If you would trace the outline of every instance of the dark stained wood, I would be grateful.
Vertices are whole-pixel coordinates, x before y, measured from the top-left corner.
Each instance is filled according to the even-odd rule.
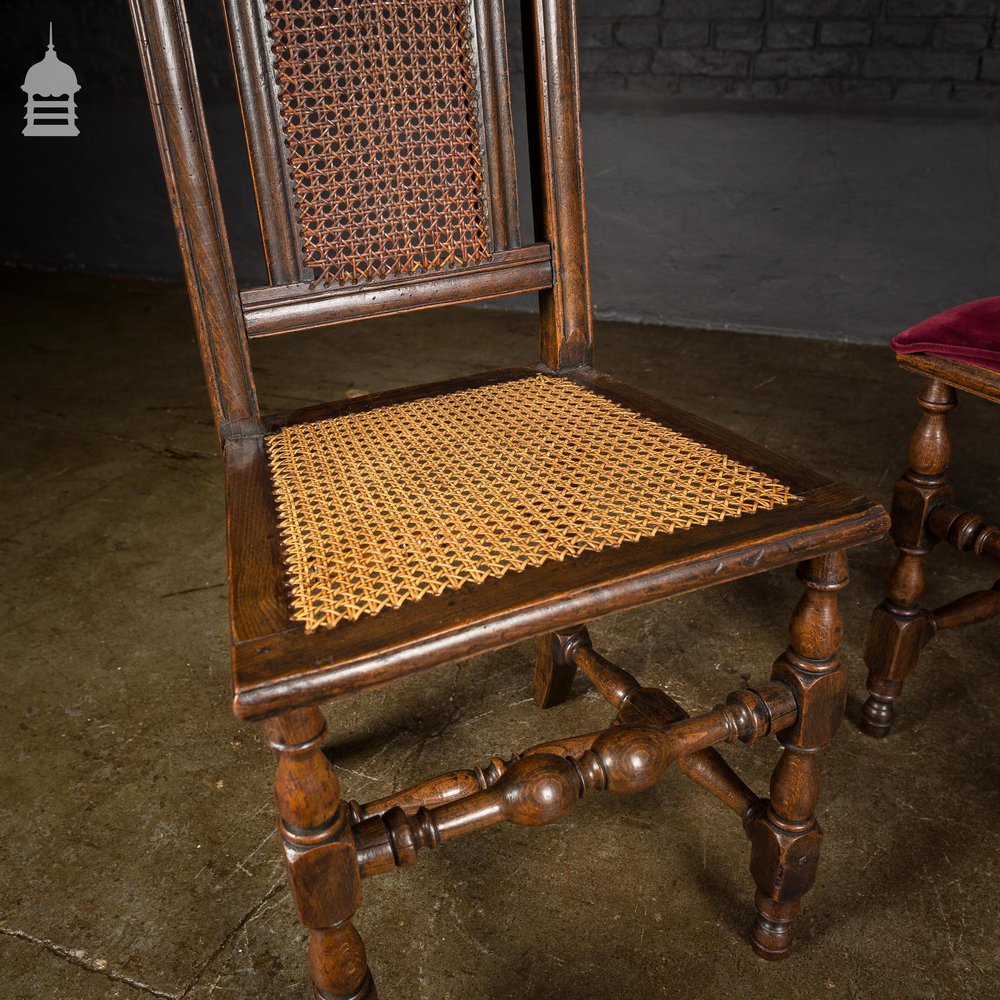
[[[262,0],[225,0],[231,48],[236,75],[269,279],[272,286],[312,280],[312,271],[303,266],[295,202],[282,132],[277,85],[267,38],[268,25]]]
[[[798,711],[794,724],[778,736],[785,748],[772,775],[770,800],[755,810],[747,825],[751,844],[750,869],[758,888],[755,897],[756,914],[750,940],[758,956],[774,961],[787,955],[792,945],[793,925],[803,897],[815,880],[823,834],[814,816],[819,793],[818,767],[819,753],[831,744],[841,724],[846,704],[848,677],[837,656],[844,629],[836,593],[848,583],[847,560],[841,551],[803,562],[798,573],[806,589],[791,621],[789,646],[773,667],[772,680],[786,684],[793,692]]]
[[[680,758],[677,763],[681,772],[718,799],[745,823],[760,800],[713,747]],[[617,719],[624,726],[644,725],[662,729],[673,723],[689,718],[689,714],[662,690],[648,687],[641,687],[631,692],[619,712]]]
[[[238,292],[196,75],[184,8],[171,0],[130,0],[130,8],[187,282],[201,356],[217,428],[222,439],[260,433],[259,416]]]
[[[360,874],[347,805],[341,801],[339,780],[320,748],[327,728],[319,709],[303,709],[269,720],[264,730],[269,744],[279,755],[274,789],[279,815],[279,826],[289,883],[301,923],[310,930],[309,967],[319,997],[378,1000],[368,965],[363,941],[349,920],[362,903]]]
[[[536,657],[533,684],[533,698],[537,707],[544,709],[562,703],[569,695],[576,672],[576,666],[570,654],[581,643],[589,643],[589,637],[584,626],[575,626],[557,632],[536,637]]]
[[[622,709],[633,694],[642,687],[636,678],[595,651],[590,644],[589,637],[576,648],[572,657],[574,665],[586,675],[601,696],[617,709]]]
[[[866,642],[864,657],[868,672],[867,684],[869,695],[861,710],[860,727],[869,737],[882,738],[889,734],[895,718],[895,702],[901,694],[904,682],[916,667],[920,651],[930,637],[931,620],[919,602],[926,583],[924,559],[939,539],[927,530],[929,516],[935,507],[949,500],[954,494],[946,476],[952,449],[946,426],[946,416],[956,405],[956,394],[951,386],[936,379],[928,379],[917,399],[923,413],[910,442],[908,469],[896,483],[891,514],[893,539],[899,552],[890,577],[887,597],[874,611]]]
[[[947,474],[952,450],[946,423],[947,414],[957,405],[957,389],[1000,403],[1000,373],[959,362],[923,354],[897,355],[900,365],[926,377],[918,399],[922,414],[910,442],[909,467],[895,485],[892,508],[892,535],[899,553],[889,581],[887,598],[873,611],[865,648],[869,695],[863,706],[859,723],[862,732],[880,739],[890,733],[905,680],[915,671],[922,649],[941,630],[989,620],[1000,612],[1000,600],[994,590],[969,593],[931,612],[920,604],[926,581],[925,559],[935,545],[942,541],[961,551],[1000,559],[1000,527],[979,514],[953,503],[954,491]]]
[[[933,536],[948,543],[960,551],[996,558],[1000,558],[1000,525],[991,523],[982,515],[949,503],[944,502],[935,505],[927,512],[927,530]]]
[[[1000,373],[968,363],[917,353],[919,354],[896,354],[897,361],[905,369],[911,370],[956,388],[973,394],[994,402],[1000,402]]]
[[[579,118],[579,78],[576,32],[576,0],[522,0],[525,9],[526,71],[535,84],[527,90],[535,124],[531,145],[536,238],[551,243],[554,281],[551,290],[540,294],[542,361],[552,370],[581,368],[592,364],[592,317],[584,192],[582,143]]]
[[[362,822],[354,827],[360,871],[366,878],[414,862],[421,850],[433,848],[444,842],[504,822],[525,826],[543,826],[565,817],[581,797],[589,792],[605,790],[617,794],[632,794],[652,788],[673,761],[705,750],[720,742],[753,742],[766,734],[784,731],[796,721],[798,709],[790,687],[774,682],[758,692],[742,691],[729,696],[725,703],[699,717],[680,720],[663,728],[635,728],[617,724],[604,731],[577,757],[545,752],[522,756],[509,766],[495,784],[465,797],[431,808],[421,808],[411,815],[399,807]]]
[[[1000,615],[1000,580],[992,589],[972,592],[930,612],[932,633],[946,629],[984,622]]]
[[[412,787],[362,805],[354,802],[350,803],[352,823],[356,824],[397,808],[412,814],[423,808],[429,808],[455,801],[496,785],[514,762],[522,758],[543,754],[565,757],[576,757],[584,753],[604,731],[546,742],[512,755],[509,761],[495,756],[487,766],[456,770],[432,777]]]
[[[307,283],[260,288],[244,291],[241,296],[248,335],[255,338],[443,306],[539,290],[552,285],[551,249],[548,245],[539,244],[500,252],[487,262],[451,270],[386,279],[366,284],[312,290]]]

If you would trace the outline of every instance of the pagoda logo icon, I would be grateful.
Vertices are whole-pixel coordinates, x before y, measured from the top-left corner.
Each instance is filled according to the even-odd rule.
[[[26,115],[26,124],[22,134],[29,136],[77,136],[75,95],[81,89],[74,71],[69,65],[61,61],[56,54],[52,38],[52,25],[50,21],[49,28],[49,43],[44,58],[29,68],[21,89],[27,94]]]

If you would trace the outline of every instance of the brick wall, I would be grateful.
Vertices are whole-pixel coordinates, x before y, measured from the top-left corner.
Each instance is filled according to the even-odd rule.
[[[590,89],[633,90],[683,96],[889,101],[901,103],[1000,103],[1000,3],[996,0],[579,0],[582,82]]]

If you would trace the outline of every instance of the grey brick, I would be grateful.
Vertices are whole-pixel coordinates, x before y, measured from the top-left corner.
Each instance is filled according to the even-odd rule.
[[[588,49],[580,51],[580,69],[583,74],[617,73],[638,73],[649,72],[651,57],[650,51],[614,49]]]
[[[753,76],[760,78],[777,78],[786,77],[793,79],[847,75],[856,70],[856,59],[852,53],[837,51],[810,51],[808,52],[766,53],[754,57]]]
[[[598,48],[610,48],[613,43],[613,32],[614,22],[606,20],[589,20],[578,23],[578,41],[581,49]]]
[[[911,82],[905,82],[897,85],[893,98],[893,102],[916,104],[941,103],[948,101],[952,97],[953,85],[949,83]]]
[[[889,48],[901,48],[920,47],[926,44],[930,28],[927,23],[913,22],[894,23],[890,22],[878,23],[876,30],[876,41],[879,46]]]
[[[988,83],[969,83],[965,84],[955,84],[952,97],[958,102],[972,104],[985,103],[996,104],[1000,103],[1000,85]]]
[[[662,14],[664,18],[716,18],[750,19],[760,17],[764,12],[765,0],[663,0]]]
[[[721,50],[746,51],[754,52],[761,50],[763,38],[764,26],[763,21],[728,21],[717,24],[715,33],[714,48]]]
[[[768,23],[766,34],[766,42],[768,49],[781,50],[793,50],[810,49],[814,46],[816,31],[816,23],[809,21],[779,21]]]
[[[756,98],[763,99],[773,98],[779,96],[780,92],[780,87],[778,82],[774,80],[753,80],[750,85],[751,95]]]
[[[679,75],[730,76],[735,77],[745,75],[749,56],[733,53],[723,53],[706,50],[660,50],[653,58],[653,72]]]
[[[603,18],[616,19],[621,17],[652,16],[660,12],[661,0],[578,0],[578,17],[582,20],[593,18]]]
[[[845,99],[860,100],[890,100],[893,94],[894,86],[893,81],[885,80],[871,80],[845,79],[841,82],[841,94]]]
[[[702,97],[721,97],[726,95],[731,87],[731,80],[722,77],[687,76],[679,78],[679,96]]]
[[[803,80],[790,80],[782,93],[785,98],[796,100],[824,100],[840,97],[840,81],[836,79],[829,79],[818,78]]]
[[[991,52],[983,55],[982,60],[981,79],[985,81],[1000,81],[1000,53]]]
[[[820,24],[820,44],[825,46],[838,47],[859,47],[866,46],[870,43],[872,35],[872,24],[867,21],[827,21]]]
[[[970,51],[979,51],[986,48],[988,39],[988,31],[987,24],[983,22],[967,21],[942,21],[935,27],[933,37],[934,48],[939,49]]]
[[[887,0],[886,17],[917,17],[921,18],[942,16],[979,17],[989,16],[992,0]]]
[[[597,94],[620,93],[628,88],[628,77],[622,74],[606,73],[595,73],[591,74],[581,74],[581,91],[587,94]]]
[[[872,52],[864,59],[863,76],[867,78],[886,77],[896,79],[972,81],[977,77],[978,59],[973,55],[905,50]]]
[[[776,15],[781,16],[826,18],[854,18],[875,17],[879,15],[882,0],[774,0],[773,10]]]
[[[660,24],[657,19],[649,18],[623,19],[616,27],[614,33],[615,40],[620,45],[627,48],[656,48],[659,42]]]
[[[665,48],[695,48],[708,46],[710,22],[703,21],[669,20],[664,22],[661,29],[661,45]]]

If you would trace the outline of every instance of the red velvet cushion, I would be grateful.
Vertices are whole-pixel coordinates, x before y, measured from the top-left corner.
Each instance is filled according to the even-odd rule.
[[[940,313],[898,334],[890,343],[898,353],[925,353],[949,359],[961,361],[1000,372],[1000,297],[991,297],[963,304]]]

